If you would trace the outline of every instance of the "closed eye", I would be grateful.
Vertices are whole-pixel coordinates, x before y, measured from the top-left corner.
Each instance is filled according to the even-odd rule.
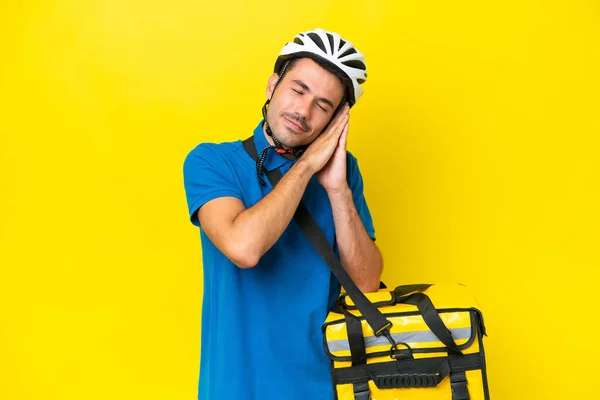
[[[305,93],[294,88],[291,89],[296,93],[300,95],[302,95]],[[318,106],[322,111],[327,112],[328,110],[324,107],[318,103],[317,104]]]

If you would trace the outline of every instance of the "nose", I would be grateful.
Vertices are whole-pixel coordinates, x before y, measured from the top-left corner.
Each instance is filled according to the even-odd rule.
[[[312,102],[309,96],[304,96],[300,99],[299,99],[297,104],[296,105],[295,109],[295,113],[300,116],[307,120],[309,119],[312,106]]]

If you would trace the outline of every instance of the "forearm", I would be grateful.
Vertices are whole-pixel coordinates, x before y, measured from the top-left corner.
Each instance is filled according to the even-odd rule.
[[[307,165],[300,160],[286,173],[270,193],[253,206],[243,211],[234,219],[232,227],[232,239],[241,244],[244,249],[250,256],[251,264],[246,267],[253,267],[258,261],[276,242],[290,223],[310,179],[313,174]]]
[[[336,233],[336,240],[340,255],[340,261],[358,287],[364,292],[372,292],[378,290],[383,264],[383,260],[379,250],[367,233],[355,207],[351,190],[348,188],[341,191],[328,193],[332,207]]]

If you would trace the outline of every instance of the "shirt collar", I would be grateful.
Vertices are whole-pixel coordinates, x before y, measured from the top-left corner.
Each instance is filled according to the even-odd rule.
[[[268,171],[279,168],[287,163],[292,163],[295,161],[287,158],[275,152],[275,150],[268,150],[266,158],[264,164],[265,169]],[[264,149],[270,146],[269,142],[267,141],[265,131],[264,133],[263,127],[264,119],[262,119],[254,131],[254,142],[257,152],[260,157]]]

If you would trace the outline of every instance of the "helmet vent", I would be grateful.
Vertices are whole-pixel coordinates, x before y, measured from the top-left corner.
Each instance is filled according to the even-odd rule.
[[[333,54],[334,48],[334,40],[333,35],[332,35],[329,33],[327,33],[327,37],[330,44],[330,48],[331,48]]]
[[[354,68],[362,70],[366,70],[366,65],[362,62],[358,60],[352,60],[348,61],[342,62],[342,64],[352,68]]]
[[[294,37],[294,43],[301,45],[304,45],[304,43],[300,38],[296,37],[295,39]]]
[[[357,53],[357,50],[354,48],[352,47],[346,51],[341,55],[340,54],[339,58],[342,58],[348,55],[352,54]]]
[[[325,54],[326,52],[325,46],[319,35],[313,32],[311,32],[307,34],[315,43]]]

